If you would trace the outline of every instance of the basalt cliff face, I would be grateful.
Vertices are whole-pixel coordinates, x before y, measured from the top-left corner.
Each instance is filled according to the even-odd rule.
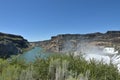
[[[40,46],[46,50],[48,51],[57,52],[63,53],[68,52],[72,52],[83,49],[84,48],[82,47],[86,47],[84,49],[87,49],[87,47],[84,46],[102,46],[114,47],[118,50],[120,50],[120,31],[109,31],[105,33],[98,33],[100,32],[95,33],[85,34],[63,34],[51,37],[51,39],[50,40],[35,42],[36,47],[37,46]]]
[[[10,55],[15,55],[23,52],[23,49],[27,49],[29,46],[29,42],[22,37],[22,36],[10,34],[2,33],[0,31],[0,57],[2,58],[6,58],[12,56]]]

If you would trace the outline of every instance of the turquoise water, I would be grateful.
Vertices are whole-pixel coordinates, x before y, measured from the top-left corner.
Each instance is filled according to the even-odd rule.
[[[20,58],[21,58],[28,62],[32,62],[38,57],[40,57],[44,58],[48,56],[50,54],[45,52],[41,49],[43,48],[37,47],[36,47],[26,52],[21,55],[20,54]]]

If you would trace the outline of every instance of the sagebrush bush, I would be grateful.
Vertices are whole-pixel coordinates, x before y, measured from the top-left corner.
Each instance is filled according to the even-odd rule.
[[[120,80],[120,73],[118,71],[116,66],[111,63],[110,64],[106,64],[101,61],[101,62],[96,61],[94,60],[86,61],[83,57],[79,56],[73,57],[75,56],[69,55],[64,55],[56,54],[58,55],[53,55],[46,58],[36,58],[36,60],[35,61],[30,63],[26,63],[25,60],[19,60],[15,57],[12,57],[12,58],[8,60],[0,59],[0,80]]]

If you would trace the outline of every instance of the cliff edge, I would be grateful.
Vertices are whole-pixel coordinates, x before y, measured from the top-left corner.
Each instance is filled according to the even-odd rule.
[[[2,58],[6,58],[12,56],[10,55],[15,55],[23,52],[23,49],[25,49],[29,47],[29,42],[21,36],[17,35],[2,33],[0,31],[0,57]]]
[[[108,31],[105,33],[100,33],[100,32],[85,34],[62,34],[55,36],[54,36],[50,38],[52,39],[43,41],[35,42],[36,47],[37,46],[40,46],[46,50],[48,51],[55,52],[61,52],[59,53],[70,52],[75,51],[79,49],[79,50],[83,48],[80,47],[84,47],[88,45],[101,46],[115,47],[118,50],[120,50],[120,31]]]

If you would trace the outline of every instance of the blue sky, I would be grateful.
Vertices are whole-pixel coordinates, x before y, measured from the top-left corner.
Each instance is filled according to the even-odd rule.
[[[15,34],[21,35],[30,41],[34,41],[43,40],[49,39],[50,37],[58,34],[75,33],[80,33],[85,34],[83,33],[100,32],[105,32],[108,30],[120,30],[120,0],[0,0],[0,32],[10,33]]]

